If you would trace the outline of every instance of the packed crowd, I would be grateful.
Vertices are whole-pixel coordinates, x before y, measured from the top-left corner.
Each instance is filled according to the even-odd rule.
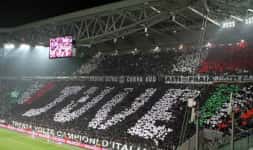
[[[4,113],[8,112],[15,106],[19,103],[21,102],[22,94],[31,84],[31,82],[27,81],[12,81],[0,80],[0,115],[4,114]]]
[[[143,107],[145,103],[147,103],[151,96],[155,93],[157,89],[153,88],[149,88],[145,90],[145,93],[141,94],[139,97],[135,98],[134,102],[131,104],[131,108],[125,108],[121,113],[113,115],[110,120],[105,121],[104,125],[103,123],[100,123],[99,125],[99,122],[93,120],[89,123],[89,127],[96,129],[104,129],[102,130],[108,129],[108,128],[113,126],[126,119],[126,117],[127,117],[135,113],[136,111],[137,110],[141,108],[139,107]],[[97,118],[94,119],[100,119],[100,117],[98,113]],[[104,121],[109,116],[108,115],[104,117]],[[95,121],[95,124],[98,124],[97,126],[93,126],[93,124]],[[106,111],[111,111],[107,109]]]
[[[41,88],[42,88],[43,85],[44,84],[38,81],[36,81],[31,83],[30,87],[26,88],[28,89],[22,93],[20,97],[19,103],[21,104],[25,102],[27,100],[31,98],[32,98],[33,94]]]
[[[75,104],[75,101],[71,101],[71,103],[65,107],[60,111],[55,114],[54,119],[55,123],[56,122],[66,123],[65,122],[76,120],[74,119],[78,118],[88,110],[93,107],[101,100],[105,97],[104,96],[111,92],[114,88],[115,87],[106,87],[100,94],[96,96],[89,102],[84,105],[80,108],[76,110],[73,110],[78,104],[79,103]],[[84,95],[84,97],[81,97],[81,99],[77,101],[85,101],[82,99],[86,99],[87,96],[90,96],[88,95]],[[89,94],[86,92],[84,92],[84,94]]]
[[[24,103],[18,104],[18,101],[7,110],[1,107],[1,111],[4,110],[5,117],[9,120],[14,120],[29,123],[79,134],[86,134],[107,139],[136,144],[142,144],[146,146],[157,147],[164,149],[172,149],[176,147],[178,143],[187,102],[190,98],[200,100],[200,112],[201,110],[200,123],[201,127],[206,128],[217,129],[221,131],[228,131],[231,125],[229,113],[230,109],[230,94],[233,93],[234,107],[237,122],[243,127],[247,127],[248,123],[253,117],[251,113],[253,108],[253,86],[250,84],[237,85],[225,84],[212,85],[213,93],[208,87],[210,86],[198,85],[186,87],[177,85],[155,84],[148,84],[138,85],[140,84],[126,85],[82,82],[72,81],[66,81],[62,82],[55,82],[55,87],[44,93],[34,101],[28,104]],[[23,91],[17,99],[23,99],[25,95],[34,95],[39,90],[38,85],[42,85],[42,82],[28,82],[22,83],[11,81],[1,81],[2,85],[0,92],[5,93],[12,91],[14,86],[26,84],[27,89]],[[1,101],[2,106],[7,106],[6,102],[1,97]],[[189,131],[188,136],[195,131]],[[43,85],[49,85],[44,82]],[[32,96],[26,96],[27,99]],[[26,93],[30,90],[30,94]]]
[[[82,88],[82,86],[72,86],[64,88],[61,92],[62,95],[61,95],[53,101],[51,102],[45,106],[37,109],[31,109],[24,113],[22,116],[30,117],[35,116],[37,116],[48,111],[50,109],[54,107],[59,103],[60,103],[66,99],[64,98],[71,96],[69,95],[73,95],[80,91]]]
[[[98,65],[97,69],[92,72],[91,73],[91,74],[102,75],[161,75],[165,74],[170,70],[172,69],[172,64],[176,63],[175,62],[175,53],[173,52],[161,52],[157,53],[148,53],[128,54],[112,56],[108,55],[104,56],[104,59]]]
[[[253,108],[253,86],[251,85],[241,86],[228,85],[230,86],[224,85],[222,85],[218,87],[217,86],[216,90],[201,109],[202,114],[201,117],[201,124],[208,128],[217,129],[223,131],[227,129],[231,126],[231,117],[230,117],[233,107],[233,110],[236,116],[237,123],[240,125],[247,126],[249,120],[253,118],[247,118],[247,121],[243,119],[245,115],[244,113],[245,113]],[[249,115],[249,116],[253,117],[253,116]]]
[[[103,55],[102,54],[98,52],[98,53],[88,60],[87,62],[83,63],[79,69],[72,74],[75,75],[88,75],[93,71],[97,69],[98,65],[102,62],[103,58]]]
[[[136,135],[142,137],[146,139],[150,139],[156,141],[156,143],[159,141],[164,141],[165,137],[172,132],[174,132],[171,124],[169,122],[175,123],[178,119],[173,113],[175,111],[182,111],[179,106],[179,109],[175,108],[175,105],[180,105],[180,102],[185,102],[185,103],[190,99],[195,99],[199,96],[200,92],[201,91],[195,90],[183,89],[170,89],[166,91],[166,92],[152,107],[142,118],[138,120],[138,121],[133,128],[128,129],[128,133],[132,135]],[[159,126],[157,126],[157,122],[158,122],[161,121]]]
[[[13,58],[6,58],[1,68],[5,71],[0,71],[0,75],[43,75],[51,76],[80,75],[155,75],[159,76],[173,74],[179,75],[186,74],[222,74],[227,73],[240,74],[252,72],[253,68],[251,61],[253,57],[253,53],[251,47],[243,48],[237,48],[224,46],[222,47],[216,47],[208,49],[204,48],[200,49],[194,48],[181,51],[182,50],[168,51],[162,50],[155,52],[143,52],[112,55],[114,54],[103,54],[99,52],[95,54],[88,54],[83,58],[60,59],[47,61],[34,58],[34,59],[24,61],[23,58],[18,58],[13,60]],[[29,70],[25,67],[29,65]]]
[[[197,73],[201,63],[206,58],[208,54],[208,50],[206,49],[202,49],[200,50],[192,51],[192,52],[185,54],[182,55],[177,58],[177,63],[175,64],[173,64],[173,69],[170,71],[174,74],[193,74]]]
[[[223,46],[219,47],[211,48],[207,57],[201,62],[198,72],[200,73],[225,74],[223,73],[238,74],[248,74],[252,73],[253,69],[253,65],[252,62],[253,56],[252,45],[247,47],[229,46]]]
[[[85,75],[89,73],[99,75],[155,75],[174,74],[179,75],[183,74],[187,75],[198,74],[228,74],[245,74],[252,72],[253,68],[251,61],[253,57],[253,53],[250,47],[246,48],[230,47],[223,46],[225,47],[220,47],[195,49],[191,49],[184,51],[176,50],[178,51],[161,51],[154,53],[147,52],[147,53],[128,54],[114,55],[106,55],[103,57],[101,57],[101,61],[92,61],[97,63],[85,64],[81,70],[93,70],[84,73]],[[92,66],[94,67],[87,67]]]
[[[102,137],[113,140],[135,144],[148,145],[154,147],[158,147],[166,149],[172,149],[173,146],[176,147],[180,133],[180,129],[187,101],[190,98],[197,98],[200,94],[199,87],[194,88],[190,87],[186,89],[180,86],[164,85],[131,85],[127,86],[121,85],[109,85],[89,83],[71,82],[56,82],[56,87],[29,105],[25,104],[18,104],[9,115],[9,120],[14,120],[23,122],[36,124],[40,126],[68,131],[80,134],[88,134],[92,136]]]
[[[220,111],[219,110],[223,111],[223,113],[228,113],[228,110],[226,109],[221,109],[223,107],[223,106],[226,107],[229,105],[227,104],[230,100],[230,94],[233,93],[237,92],[240,89],[236,86],[233,86],[219,85],[215,90],[213,94],[209,97],[205,104],[201,107],[201,113],[200,124],[202,125],[206,124],[207,126],[212,125],[214,125],[211,127],[215,127],[215,125],[213,124],[208,124],[212,122],[210,122],[210,117],[214,116],[216,112]],[[217,123],[216,126],[218,123],[217,121]]]

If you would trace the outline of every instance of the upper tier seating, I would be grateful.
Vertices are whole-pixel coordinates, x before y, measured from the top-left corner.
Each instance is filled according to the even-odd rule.
[[[201,64],[201,65],[198,71],[200,73],[227,73],[225,72],[232,73],[248,73],[253,71],[253,65],[252,61],[253,57],[253,52],[252,47],[250,44],[248,47],[230,46],[219,47],[211,48],[207,57]]]
[[[200,65],[202,61],[206,58],[208,54],[208,50],[204,49],[200,50],[196,50],[189,53],[182,53],[182,55],[177,58],[177,63],[173,65],[173,68],[171,72],[174,74],[176,73],[179,74],[193,74],[197,72]]]
[[[162,52],[158,53],[153,53],[139,54],[141,53],[135,54],[129,54],[114,56],[105,56],[104,60],[99,64],[97,69],[90,74],[103,75],[156,75],[167,74],[169,70],[173,69],[172,68],[172,64],[174,64],[175,60],[175,53],[173,52]]]

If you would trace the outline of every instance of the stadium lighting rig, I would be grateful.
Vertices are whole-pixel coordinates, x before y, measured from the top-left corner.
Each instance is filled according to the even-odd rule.
[[[225,21],[227,22],[223,22],[222,27],[223,28],[234,28],[235,26],[235,21]]]
[[[246,25],[253,24],[253,16],[252,16],[250,17],[249,17],[245,19],[245,23]]]
[[[32,47],[28,44],[22,44],[18,47],[21,49],[23,49],[27,50],[31,48]]]
[[[15,49],[16,47],[14,43],[5,43],[4,45],[3,43],[3,48],[6,49]],[[21,44],[17,47],[20,49],[28,50],[29,49],[33,48],[31,45],[23,43],[24,44]],[[45,46],[41,45],[36,45],[35,44],[34,49],[41,49],[45,48]]]
[[[148,37],[149,35],[148,31],[148,27],[145,26],[144,29],[145,36]]]
[[[153,50],[153,52],[157,53],[161,51],[160,47],[157,45]]]
[[[146,26],[144,29],[145,34],[146,33],[148,32],[148,28]]]
[[[245,19],[245,23],[246,25],[253,24],[253,16],[251,14],[250,16],[247,16]],[[249,13],[253,13],[253,9],[247,9],[248,13],[249,12],[248,15],[249,15]]]
[[[12,43],[7,43],[5,44],[4,45],[4,49],[14,49],[15,47],[16,46]]]
[[[33,48],[37,49],[41,49],[45,48],[45,47],[41,45],[37,45]]]
[[[237,16],[232,15],[230,16],[233,20],[234,19],[238,21],[241,22],[245,21],[243,19]]]
[[[250,12],[253,12],[253,9],[249,9],[246,11]]]
[[[181,43],[178,48],[180,50],[182,50],[184,47],[183,43],[182,45]]]
[[[117,38],[113,38],[113,42],[116,43],[117,43],[118,39]]]
[[[161,13],[161,11],[153,6],[150,6],[151,9],[159,14]]]
[[[205,47],[210,48],[212,47],[212,43],[208,42],[205,46]]]

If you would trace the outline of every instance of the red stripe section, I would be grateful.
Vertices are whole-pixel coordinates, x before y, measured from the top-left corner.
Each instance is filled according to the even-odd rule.
[[[253,118],[253,109],[251,109],[249,110],[240,116],[241,119],[246,120],[251,120],[249,119]]]
[[[44,95],[46,95],[44,94],[51,90],[55,87],[55,84],[53,83],[48,83],[46,84],[39,90],[30,98],[25,101],[24,103],[26,104],[30,104],[34,102],[34,101],[38,99]]]
[[[252,61],[253,57],[253,51],[252,47],[234,46],[230,46],[232,47],[219,47],[211,49],[209,53],[207,58],[201,63],[201,66],[198,71],[200,73],[216,72],[221,73],[229,71],[230,72],[235,72],[241,69],[252,70],[253,70],[253,65]]]

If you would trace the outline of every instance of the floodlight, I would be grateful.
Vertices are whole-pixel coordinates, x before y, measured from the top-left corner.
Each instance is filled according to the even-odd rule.
[[[228,22],[224,22],[222,25],[222,28],[234,28],[235,26],[235,21],[226,21]]]
[[[160,50],[161,50],[159,46],[156,46],[153,50],[153,52],[160,52]]]
[[[182,50],[184,47],[183,43],[182,45],[181,43],[178,48],[180,50]]]
[[[7,43],[5,44],[4,45],[4,49],[14,49],[15,47],[15,45],[11,43]]]
[[[45,47],[41,45],[37,45],[36,44],[35,49],[41,49],[45,48]]]
[[[212,45],[209,41],[206,45],[206,47],[211,48],[212,46]]]
[[[23,49],[27,50],[31,48],[31,46],[27,44],[22,44],[18,47],[21,49]]]
[[[146,33],[148,32],[148,28],[146,26],[144,29],[145,34]]]
[[[249,25],[247,24],[253,24],[253,17],[249,17],[245,19],[245,24]]]

